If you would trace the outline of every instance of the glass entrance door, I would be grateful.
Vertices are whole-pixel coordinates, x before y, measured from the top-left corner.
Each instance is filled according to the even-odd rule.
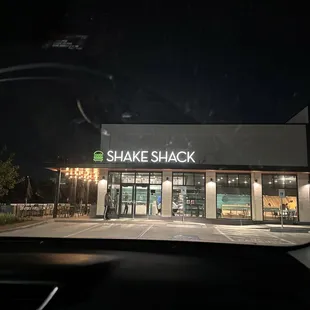
[[[135,192],[135,215],[140,216],[147,216],[148,214],[149,189],[149,185],[136,185]]]
[[[134,185],[122,185],[121,188],[121,199],[119,211],[119,215],[131,216],[133,215],[134,197]]]
[[[135,216],[147,216],[149,208],[149,185],[145,185],[141,184],[142,185],[129,184],[131,185],[121,185],[121,199],[119,211],[119,215],[122,216],[134,217]]]

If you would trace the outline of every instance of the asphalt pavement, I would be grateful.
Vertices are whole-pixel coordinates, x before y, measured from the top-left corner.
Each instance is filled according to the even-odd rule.
[[[109,221],[97,220],[99,221],[89,223],[71,222],[61,222],[49,221],[41,225],[8,231],[0,233],[0,237],[10,236],[27,237],[52,237],[75,238],[104,238],[125,239],[176,240],[206,242],[251,244],[264,245],[275,245],[288,246],[310,242],[310,233],[271,232],[267,227],[234,226],[176,222],[146,221],[128,223],[128,222],[123,223],[118,221]]]

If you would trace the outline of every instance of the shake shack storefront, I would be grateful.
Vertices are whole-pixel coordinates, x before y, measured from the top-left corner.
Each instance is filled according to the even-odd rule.
[[[281,217],[288,222],[310,222],[309,176],[308,157],[307,126],[301,124],[265,125],[104,125],[104,131],[109,135],[102,135],[100,148],[94,151],[92,162],[88,168],[79,166],[79,169],[96,169],[98,185],[96,213],[98,217],[103,215],[105,194],[109,191],[113,205],[113,209],[118,217],[134,218],[139,217],[157,218],[174,217],[217,219],[243,219],[256,221],[279,222]]]
[[[200,217],[205,218],[205,174],[200,172],[174,173],[173,179],[169,179],[169,172],[163,171],[148,171],[143,170],[139,171],[131,171],[127,172],[117,171],[112,171],[108,173],[108,185],[113,203],[113,207],[119,217],[134,217],[175,216]]]

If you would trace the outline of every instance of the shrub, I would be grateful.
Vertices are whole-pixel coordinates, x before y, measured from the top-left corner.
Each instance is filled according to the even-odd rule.
[[[0,214],[0,225],[3,225],[15,223],[22,222],[23,220],[22,218],[18,217],[17,216],[13,214],[9,214],[3,213],[4,214]]]

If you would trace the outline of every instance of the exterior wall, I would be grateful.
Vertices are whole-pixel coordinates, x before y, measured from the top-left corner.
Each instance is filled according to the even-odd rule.
[[[252,220],[255,221],[262,221],[263,219],[263,207],[262,186],[262,174],[259,172],[252,172],[251,175],[251,185],[252,205]],[[255,179],[256,180],[258,181],[256,183]]]
[[[97,215],[102,215],[104,211],[104,196],[107,190],[107,169],[157,169],[163,171],[162,194],[162,217],[171,217],[172,197],[172,171],[200,170],[205,171],[206,211],[206,219],[217,219],[216,200],[216,169],[228,170],[247,170],[278,171],[303,171],[309,171],[308,164],[310,155],[307,151],[307,126],[302,124],[264,125],[166,125],[105,124],[104,129],[110,134],[101,136],[101,149],[104,154],[104,161],[99,164],[103,169],[106,180],[98,183]],[[174,162],[162,164],[149,161],[144,163],[130,162],[107,162],[106,155],[107,150],[120,151],[171,151],[175,152],[182,151],[195,152],[195,163],[190,162],[183,164]],[[258,171],[248,172],[251,176],[251,205],[252,221],[263,221],[262,173]],[[298,173],[298,206],[300,222],[310,222],[310,187],[307,173]],[[289,122],[295,122],[300,119],[295,117]],[[305,108],[304,115],[310,112]]]
[[[307,142],[306,125],[299,124],[285,125],[194,125],[145,125],[123,124],[119,125],[111,124],[107,124],[103,127],[109,132],[109,136],[101,135],[101,149],[105,155],[108,150],[121,151],[121,150],[132,151],[144,150],[149,152],[154,150],[163,151],[188,151],[195,152],[195,164],[214,166],[220,165],[229,166],[250,166],[297,167],[307,167],[308,163],[307,156]],[[155,168],[158,164],[149,162],[148,164]],[[138,163],[130,163],[131,167]],[[286,147],[289,140],[290,148]]]
[[[300,173],[297,175],[298,189],[298,198],[299,216],[299,220],[300,222],[309,223],[310,221],[310,193],[309,195],[310,186],[308,183],[308,179],[309,175],[305,173]]]
[[[206,187],[206,213],[206,218],[209,219],[216,219],[216,174],[215,172],[207,171],[206,174],[206,183],[205,181]]]
[[[162,216],[165,217],[170,217],[172,212],[171,213],[172,205],[172,172],[170,171],[163,171],[163,175],[162,192]]]
[[[104,170],[103,174],[99,177],[101,177],[101,179],[98,183],[97,200],[97,202],[96,215],[101,216],[103,216],[104,211],[104,207],[105,195],[107,193],[107,189],[108,171],[106,170]],[[104,176],[104,180],[103,178]]]

